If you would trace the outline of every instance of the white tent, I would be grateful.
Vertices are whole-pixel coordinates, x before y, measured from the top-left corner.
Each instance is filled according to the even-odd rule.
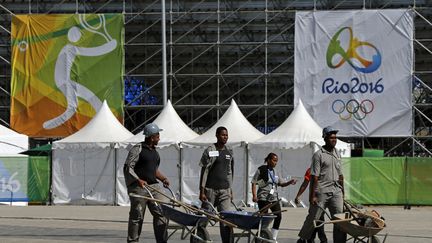
[[[314,152],[318,149],[318,145],[323,145],[324,141],[322,137],[322,129],[312,118],[308,113],[300,100],[297,106],[283,123],[275,130],[269,134],[251,143],[249,147],[249,182],[257,168],[264,163],[264,159],[268,153],[273,152],[277,154],[279,158],[279,162],[276,168],[283,177],[297,178],[298,182],[295,186],[291,185],[280,190],[282,196],[290,199],[294,199],[299,188],[303,180],[304,173],[311,164],[311,159]],[[343,157],[350,157],[350,144],[338,140],[336,146]],[[302,198],[304,202],[308,202],[308,191],[305,191]],[[249,192],[248,201],[251,202],[251,192]]]
[[[247,161],[247,143],[254,141],[262,137],[264,135],[249,123],[241,112],[233,99],[230,106],[222,117],[210,129],[200,136],[192,140],[183,143],[182,156],[182,182],[181,187],[182,195],[182,199],[187,202],[194,202],[198,200],[199,186],[199,179],[201,168],[199,162],[204,149],[211,144],[216,142],[216,129],[221,126],[226,127],[229,135],[228,144],[234,149],[234,160],[235,162],[234,171],[233,192],[235,201],[244,200],[246,195]]]
[[[159,168],[164,175],[167,176],[170,182],[170,187],[176,194],[180,189],[180,148],[179,143],[182,141],[187,141],[198,137],[198,134],[188,127],[179,116],[173,107],[170,101],[168,100],[167,104],[158,116],[153,122],[163,129],[160,133],[160,140],[158,146],[158,151],[161,159],[161,163]],[[137,134],[124,142],[132,145],[144,141],[144,136],[141,131]],[[118,195],[118,205],[129,205],[129,197],[125,194],[123,195]],[[118,177],[118,183],[121,183],[121,187],[126,188],[122,170]]]
[[[101,108],[87,125],[75,133],[63,139],[53,143],[52,172],[53,179],[52,184],[54,204],[115,204],[116,200],[116,191],[120,190],[116,182],[117,173],[122,170],[123,165],[120,161],[124,162],[126,155],[123,151],[117,148],[122,147],[121,142],[133,136],[117,119],[113,114],[105,101]]]
[[[3,155],[8,155],[17,154],[24,151],[28,150],[28,136],[23,134],[20,134],[8,128],[1,125],[0,126],[0,154]]]

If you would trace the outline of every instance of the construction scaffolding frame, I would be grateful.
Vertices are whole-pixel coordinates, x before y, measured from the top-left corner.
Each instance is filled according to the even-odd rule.
[[[135,133],[159,114],[167,97],[171,100],[177,112],[188,125],[198,132],[203,132],[217,121],[228,107],[231,99],[235,99],[240,108],[251,123],[265,133],[269,133],[286,119],[293,109],[294,41],[294,20],[296,11],[358,9],[412,8],[416,12],[414,45],[415,53],[415,67],[413,75],[413,135],[408,138],[404,137],[368,138],[364,137],[344,138],[354,144],[356,148],[378,148],[385,149],[387,155],[431,155],[432,133],[432,1],[398,0],[379,1],[373,0],[345,0],[341,1],[329,0],[302,1],[264,0],[259,1],[245,0],[190,0],[184,1],[166,0],[166,70],[167,88],[163,85],[162,10],[163,0],[145,0],[141,1],[127,0],[94,1],[64,0],[60,1],[32,0],[25,1],[7,0],[0,3],[0,65],[2,69],[0,76],[0,122],[4,125],[8,125],[10,105],[10,23],[12,14],[65,13],[123,13],[125,17],[125,78],[132,77],[142,80],[148,85],[151,93],[158,98],[159,104],[132,105],[132,102],[125,103],[125,126]]]

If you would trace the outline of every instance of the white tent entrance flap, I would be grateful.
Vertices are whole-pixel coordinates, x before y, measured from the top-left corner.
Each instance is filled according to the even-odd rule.
[[[53,160],[52,165],[53,180],[52,184],[54,204],[116,204],[118,192],[125,189],[118,186],[117,179],[120,168],[122,168],[127,154],[121,148],[126,147],[121,142],[133,136],[127,129],[122,126],[109,109],[105,101],[104,104],[89,123],[77,132],[66,138],[53,143]],[[124,191],[120,193],[128,193]]]
[[[229,136],[228,143],[233,149],[235,163],[234,168],[233,193],[235,203],[246,199],[247,187],[248,182],[247,177],[247,143],[261,138],[263,134],[253,127],[241,112],[233,99],[230,106],[221,118],[210,129],[200,136],[192,140],[183,143],[181,162],[182,168],[181,173],[182,181],[181,186],[182,196],[182,200],[189,203],[198,203],[199,183],[201,168],[199,164],[203,151],[206,147],[216,142],[216,129],[221,126],[227,127]]]

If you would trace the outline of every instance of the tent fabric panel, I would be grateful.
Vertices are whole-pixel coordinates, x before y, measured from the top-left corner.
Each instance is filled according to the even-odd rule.
[[[123,170],[126,159],[128,154],[128,150],[125,148],[120,148],[116,150],[116,169],[117,167],[116,176],[116,204],[122,206],[129,206],[130,204],[129,198],[125,181]]]
[[[114,148],[87,148],[79,151],[73,149],[67,150],[53,150],[53,204],[114,204]]]
[[[60,149],[66,149],[68,150],[73,149],[79,151],[83,149],[102,148],[106,148],[111,147],[113,148],[126,147],[130,145],[128,143],[118,142],[77,142],[71,143],[55,142],[51,145],[53,150]]]

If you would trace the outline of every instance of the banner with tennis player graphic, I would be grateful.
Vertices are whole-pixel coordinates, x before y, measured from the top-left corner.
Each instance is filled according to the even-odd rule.
[[[399,10],[392,10],[321,11],[297,12],[295,26],[295,61],[294,84],[294,101],[296,106],[300,99],[308,111],[318,124],[323,127],[330,125],[340,130],[339,135],[346,136],[408,136],[412,134],[412,106],[411,91],[413,60],[413,12],[409,10]]]
[[[123,31],[124,22],[122,14],[54,14],[42,15],[13,15],[12,20],[11,36],[12,48],[11,109],[10,124],[14,130],[35,137],[60,137],[70,135],[84,126],[96,114],[105,99],[118,120],[123,121],[123,93],[124,55],[123,46],[124,42]]]

